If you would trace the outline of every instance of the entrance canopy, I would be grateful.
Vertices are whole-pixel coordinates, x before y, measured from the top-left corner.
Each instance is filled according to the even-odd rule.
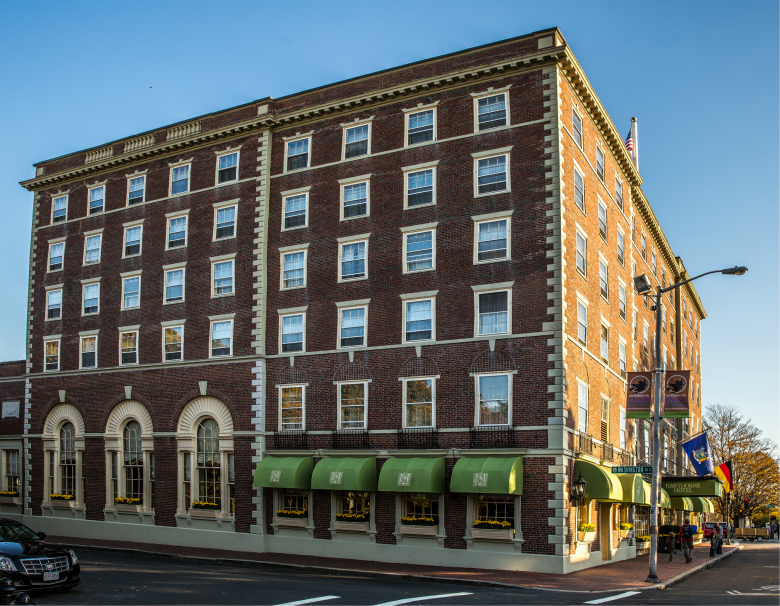
[[[692,511],[696,512],[709,513],[714,513],[714,507],[710,501],[706,498],[702,497],[690,497],[693,507]]]
[[[689,512],[694,511],[693,506],[694,508],[691,498],[685,497],[671,497],[671,508],[676,511],[685,511]]]
[[[254,487],[278,488],[310,489],[313,464],[312,457],[274,457],[270,456],[263,459],[256,467],[254,477]]]
[[[372,457],[366,458],[342,457],[325,457],[319,461],[315,467],[311,477],[311,488],[325,490],[346,490],[364,492],[374,492],[377,488],[376,460]]]
[[[463,457],[457,461],[452,472],[450,491],[454,493],[481,493],[522,495],[523,467],[523,459],[518,457]]]
[[[723,488],[722,484],[718,479],[711,477],[704,477],[702,478],[686,478],[682,479],[672,478],[664,478],[662,481],[663,488],[667,490],[670,496],[691,497],[691,496],[708,497],[723,497]]]
[[[385,462],[380,472],[378,484],[378,491],[420,493],[430,493],[441,494],[445,492],[444,481],[445,458],[425,458],[421,457],[405,458],[392,457]]]
[[[609,469],[590,462],[579,460],[575,462],[574,473],[574,480],[578,480],[580,473],[587,483],[584,498],[589,499],[597,499],[603,501],[624,502],[623,489],[621,483],[617,475],[611,473]]]

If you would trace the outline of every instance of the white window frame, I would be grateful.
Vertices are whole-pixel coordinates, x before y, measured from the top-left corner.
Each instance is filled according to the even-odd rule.
[[[292,383],[290,384],[283,384],[277,385],[278,393],[278,431],[306,431],[306,393],[308,385],[307,383]],[[301,429],[283,429],[282,404],[282,393],[284,388],[296,388],[301,387]]]
[[[474,198],[478,198],[511,193],[511,150],[513,146],[505,148],[472,154],[473,162],[473,192]],[[482,193],[479,193],[479,161],[502,157],[506,159],[505,163],[506,171],[506,189]]]
[[[338,239],[338,250],[337,261],[338,265],[337,269],[338,283],[352,282],[364,280],[367,280],[369,275],[369,267],[368,263],[369,255],[369,238],[370,234],[361,234],[360,236],[341,238]],[[364,264],[365,270],[365,276],[354,278],[343,279],[342,274],[342,260],[343,248],[345,245],[358,244],[362,242],[365,244]]]
[[[191,192],[192,180],[192,160],[182,162],[169,165],[169,181],[168,196],[171,197],[185,195]],[[187,190],[177,193],[172,193],[173,182],[173,173],[174,169],[185,167],[185,166],[189,167],[187,174]]]
[[[229,184],[233,184],[240,180],[240,147],[238,148],[225,150],[216,154],[215,171],[215,187],[225,186]],[[236,177],[234,179],[220,183],[219,180],[219,163],[221,158],[227,156],[234,154],[236,155]]]
[[[600,144],[597,144],[596,149],[596,161],[594,166],[594,170],[598,179],[602,184],[606,185],[606,153]],[[603,159],[603,164],[602,166],[603,170],[601,175],[599,175],[598,166],[599,168],[599,158],[600,154]]]
[[[371,216],[371,174],[351,178],[339,180],[339,197],[340,221],[347,221],[367,218]],[[365,214],[352,217],[345,217],[345,191],[346,187],[363,184],[364,182],[366,186],[366,210]],[[308,203],[307,205],[307,224],[308,222]]]
[[[402,303],[402,343],[428,343],[436,341],[436,293],[439,291],[434,291],[434,293],[422,293],[418,296],[413,295],[401,295]],[[422,340],[407,340],[406,336],[407,312],[407,303],[421,302],[424,301],[431,301],[431,338]]]
[[[103,228],[97,230],[86,232],[84,232],[84,246],[82,262],[83,266],[88,266],[99,265],[102,261],[102,236]],[[97,247],[98,253],[98,260],[87,264],[87,241],[93,237],[99,237],[99,246]]]
[[[415,147],[436,142],[438,139],[438,115],[437,108],[438,100],[435,103],[426,105],[421,104],[414,108],[407,109],[403,109],[404,115],[404,147]],[[410,116],[417,114],[432,111],[433,113],[433,140],[410,144],[409,141],[409,130]]]
[[[288,355],[293,356],[306,351],[306,326],[307,320],[306,315],[307,307],[298,308],[291,310],[279,310],[278,343],[278,351],[279,355]],[[283,351],[282,333],[283,327],[283,321],[285,317],[302,316],[302,349],[288,352]]]
[[[511,85],[494,90],[491,88],[484,92],[472,94],[473,100],[473,129],[475,134],[486,132],[491,132],[501,128],[506,128],[511,126],[511,113],[509,89]],[[488,97],[498,96],[503,94],[506,114],[506,123],[502,126],[498,126],[479,130],[479,100]]]
[[[62,237],[48,242],[47,263],[47,273],[52,273],[59,272],[64,270],[64,266],[66,246],[66,238]],[[62,266],[58,269],[51,270],[51,250],[52,246],[57,245],[62,243]]]
[[[369,386],[370,380],[349,380],[334,382],[337,387],[337,424],[339,430],[345,429],[368,430],[368,408]],[[356,384],[362,384],[364,389],[363,416],[363,428],[344,428],[342,425],[342,400],[341,387],[344,385],[353,385]]]
[[[575,228],[575,245],[574,249],[575,255],[575,270],[583,277],[587,279],[588,267],[588,256],[587,252],[588,244],[588,238],[584,231],[582,231],[577,225]],[[579,251],[577,244],[577,236],[581,237],[584,241],[585,245],[585,254],[583,255],[584,263],[584,271],[581,271],[577,263],[577,256]]]
[[[440,160],[435,161],[414,165],[402,167],[403,181],[403,206],[404,210],[411,210],[437,205],[437,167]],[[432,171],[432,202],[424,204],[409,206],[408,202],[409,196],[409,177],[411,174],[428,171]]]
[[[650,350],[649,329],[649,325],[646,319],[643,323],[642,341],[641,345],[642,351],[649,356]]]
[[[627,301],[627,291],[626,286],[622,279],[618,277],[618,315],[624,323],[627,323],[628,312]],[[621,315],[621,309],[620,311],[621,302],[623,307],[623,315]],[[621,298],[621,288],[623,295]]]
[[[210,322],[209,333],[209,359],[216,359],[232,357],[234,349],[235,329],[235,314],[228,314],[229,317],[217,317],[213,316],[209,318]],[[231,322],[230,347],[230,354],[213,356],[213,329],[215,323],[221,323],[224,322]]]
[[[616,235],[616,257],[619,264],[623,267],[625,267],[625,258],[626,254],[625,245],[625,234],[621,228],[617,226]],[[619,253],[621,249],[619,244],[622,238],[622,259]]]
[[[106,211],[106,184],[105,182],[101,184],[97,184],[87,188],[87,201],[86,216],[88,217],[93,215],[105,213]],[[91,212],[90,202],[91,204],[91,191],[102,188],[103,190],[102,206],[101,211]]]
[[[615,201],[616,205],[620,210],[623,214],[625,207],[625,197],[623,189],[623,181],[616,172],[615,175]],[[620,195],[619,199],[620,201],[619,205],[617,192],[620,191]]]
[[[578,343],[587,348],[587,344],[589,329],[589,305],[587,299],[577,293],[576,326],[577,324],[576,338]],[[581,340],[579,336],[579,328],[581,324],[579,312],[581,305],[585,311],[585,321],[584,325],[585,329],[585,339]]]
[[[498,335],[507,335],[512,334],[513,322],[512,311],[513,313],[512,297],[513,287],[514,281],[511,286],[495,285],[488,285],[477,287],[472,287],[474,298],[474,338],[494,338]],[[480,334],[479,315],[480,317],[479,302],[479,296],[483,294],[490,294],[500,292],[507,292],[507,332],[501,333]]]
[[[580,150],[584,150],[584,121],[582,116],[576,108],[572,108],[572,139],[574,143]],[[574,117],[578,117],[580,129],[576,129]],[[580,141],[578,142],[575,134],[579,132]]]
[[[473,249],[473,264],[478,265],[503,262],[512,261],[512,255],[511,239],[512,235],[512,217],[514,210],[510,210],[471,217],[474,224]],[[490,259],[479,261],[479,241],[480,225],[487,223],[497,222],[498,221],[506,221],[506,244],[507,256],[502,258]]]
[[[189,210],[181,211],[170,213],[166,215],[166,231],[165,250],[173,250],[186,249],[188,246],[189,218]],[[184,244],[180,246],[170,247],[170,233],[171,221],[182,217],[185,219]]]
[[[69,199],[69,194],[54,194],[51,196],[50,211],[50,226],[58,223],[64,223],[68,221]],[[65,198],[65,213],[64,218],[60,221],[54,222],[54,201],[61,198]]]
[[[136,366],[140,364],[139,329],[135,328],[131,330],[124,330],[120,329],[119,333],[118,352],[118,366]],[[126,334],[135,334],[135,346],[136,362],[132,363],[124,363],[122,359],[122,337]]]
[[[94,279],[82,281],[81,304],[81,316],[92,316],[100,314],[101,303],[100,298],[101,298],[100,279]],[[98,304],[97,306],[98,308],[96,312],[85,313],[85,291],[87,286],[95,285],[96,283],[98,287],[98,299],[97,297]]]
[[[402,274],[414,274],[427,272],[436,270],[436,248],[437,244],[436,239],[436,234],[438,222],[433,223],[400,228],[402,232]],[[415,270],[408,270],[408,266],[407,255],[408,251],[407,240],[409,236],[427,232],[432,232],[432,267]]]
[[[308,243],[301,245],[296,245],[288,247],[279,247],[280,261],[280,278],[279,287],[280,291],[285,291],[308,288],[308,276],[307,272],[308,264]],[[294,254],[296,253],[303,253],[303,284],[299,286],[284,287],[284,261],[285,255]]]
[[[402,385],[402,427],[405,429],[410,428],[407,421],[407,382],[412,381],[430,380],[432,383],[432,395],[431,422],[431,426],[416,426],[414,427],[437,428],[437,399],[436,395],[437,387],[437,379],[439,379],[439,375],[426,375],[428,376],[405,377],[401,379]]]
[[[610,365],[610,348],[611,326],[609,322],[602,316],[600,324],[599,337],[599,360],[608,366]],[[606,327],[606,358],[604,355],[603,346],[603,332]]]
[[[513,427],[513,378],[516,371],[505,371],[501,372],[474,373],[475,401],[474,427]],[[480,408],[480,399],[479,382],[480,378],[490,376],[508,376],[508,415],[506,424],[481,424],[479,416]]]
[[[210,258],[211,265],[210,299],[235,296],[237,288],[237,279],[236,264],[235,260],[236,254],[231,254]],[[216,293],[215,272],[216,264],[221,264],[223,263],[231,263],[232,267],[232,278],[231,293]]]
[[[184,328],[185,320],[181,320],[179,321],[169,321],[163,322],[161,326],[162,330],[162,363],[179,363],[184,361],[184,343],[185,333]],[[177,360],[167,360],[166,357],[165,344],[166,346],[165,337],[165,333],[166,329],[175,329],[180,327],[181,331],[181,357]],[[210,348],[210,342],[209,344],[209,350]]]
[[[627,375],[627,344],[625,339],[621,336],[619,336],[618,347],[618,359],[619,373],[622,378],[625,379]]]
[[[220,202],[214,204],[213,231],[212,241],[215,242],[228,240],[237,238],[238,218],[238,206],[239,208],[238,200],[234,200],[230,201]],[[233,207],[235,212],[233,230],[233,235],[221,237],[217,237],[218,219],[219,211],[228,209]]]
[[[45,309],[44,311],[45,321],[59,321],[63,319],[64,297],[64,289],[62,283],[52,287],[46,286],[46,292]],[[60,316],[57,318],[49,318],[48,315],[50,304],[50,300],[51,293],[58,292],[60,293]]]
[[[573,200],[575,205],[583,214],[587,215],[586,208],[587,208],[586,203],[585,174],[584,172],[575,161],[574,164],[574,171],[576,174],[572,180],[572,185],[574,189]],[[582,181],[582,208],[577,204],[576,193],[577,189],[576,182],[576,175],[579,175]]]
[[[173,305],[185,302],[186,298],[186,262],[163,266],[163,305]],[[167,298],[168,274],[175,271],[182,271],[182,296],[181,300],[175,301],[168,301]]]
[[[355,122],[346,124],[341,124],[342,128],[342,143],[341,160],[343,161],[366,157],[372,155],[372,139],[373,129],[372,125],[373,121],[373,117],[365,120],[356,120]],[[346,157],[347,135],[347,131],[364,125],[368,126],[367,150],[366,154],[349,158]]]
[[[609,275],[609,265],[607,260],[599,252],[599,292],[602,298],[609,304],[609,288],[610,284]],[[606,295],[601,292],[602,265],[604,269],[604,280],[606,287]]]
[[[368,315],[369,306],[367,302],[363,304],[345,305],[338,305],[337,310],[337,338],[336,349],[343,350],[366,348],[368,340]],[[360,308],[364,309],[364,341],[362,345],[342,346],[341,343],[342,317],[342,312],[347,310],[360,309]]]
[[[121,280],[121,289],[120,310],[140,309],[141,305],[141,291],[142,281],[141,270],[120,274]],[[138,280],[138,305],[133,307],[125,307],[125,284],[127,280],[135,279],[136,277]]]
[[[135,221],[123,224],[123,235],[122,254],[122,258],[130,258],[140,256],[143,252],[143,220]],[[127,231],[136,227],[140,228],[139,252],[131,255],[126,255],[127,245]]]
[[[310,196],[309,194],[311,187],[308,187],[281,192],[282,199],[281,216],[281,231],[289,231],[308,228],[309,224]],[[297,196],[304,196],[305,200],[305,224],[291,227],[285,227],[286,209],[286,203],[289,198],[299,197]]]
[[[284,154],[283,173],[291,173],[308,169],[312,167],[311,160],[313,138],[311,133],[308,134],[289,138],[284,138]],[[307,159],[306,166],[296,169],[288,170],[287,166],[289,157],[288,153],[289,149],[289,144],[297,142],[303,140],[308,140],[307,153]]]
[[[625,451],[627,447],[628,443],[628,435],[627,420],[626,409],[623,407],[619,407],[619,443],[620,449]]]
[[[578,413],[577,428],[579,432],[588,435],[589,423],[589,387],[588,383],[578,378],[577,383],[578,390],[577,393],[577,409]],[[584,405],[582,405],[580,396],[583,387],[584,387],[586,399]],[[583,420],[581,413],[584,409],[585,413],[585,417]]]
[[[601,199],[601,198],[597,196],[598,210],[599,211],[603,210],[604,216],[604,234],[602,235],[601,231],[600,216],[600,212],[597,212],[597,219],[598,229],[599,235],[605,243],[608,243],[609,228],[608,227],[608,219],[609,221],[607,206]]]
[[[146,171],[142,171],[144,172],[128,175],[126,175],[127,183],[126,189],[127,193],[126,198],[126,207],[135,206],[146,202],[147,184],[147,178]],[[143,195],[139,202],[135,202],[131,204],[130,199],[130,191],[131,181],[142,177],[144,184],[143,191]]]
[[[99,367],[98,362],[98,335],[97,331],[88,331],[79,334],[79,369],[96,369]],[[90,339],[95,338],[95,366],[83,366],[83,361],[82,356],[83,352],[84,339]]]
[[[57,372],[61,370],[61,335],[54,335],[52,336],[47,336],[43,337],[43,372]],[[57,342],[57,368],[53,369],[47,370],[46,365],[47,367],[46,356],[47,358],[46,349],[46,344],[49,342]]]

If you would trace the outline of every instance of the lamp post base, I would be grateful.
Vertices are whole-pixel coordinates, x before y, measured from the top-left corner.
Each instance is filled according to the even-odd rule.
[[[656,584],[660,583],[660,581],[656,573],[650,572],[647,577],[645,581],[647,583],[652,583]]]

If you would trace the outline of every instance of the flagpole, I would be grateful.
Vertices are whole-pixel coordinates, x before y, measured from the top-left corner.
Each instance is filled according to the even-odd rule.
[[[631,120],[632,124],[632,128],[633,148],[634,161],[637,172],[639,169],[638,138],[637,120],[634,116]]]

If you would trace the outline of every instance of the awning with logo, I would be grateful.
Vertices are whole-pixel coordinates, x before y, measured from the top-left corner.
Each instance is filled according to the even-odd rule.
[[[311,488],[321,490],[346,490],[364,492],[375,492],[377,487],[376,461],[374,457],[365,458],[345,457],[325,457],[318,462],[313,471],[311,478]]]
[[[278,488],[310,489],[311,485],[313,462],[312,457],[278,457],[268,456],[257,464],[254,475],[254,487]]]
[[[645,502],[645,497],[644,482],[640,474],[615,474],[620,482],[623,493],[623,502],[628,503],[643,504],[651,504]]]
[[[450,491],[454,493],[478,493],[522,495],[523,477],[523,460],[519,457],[462,457],[456,463],[452,472],[450,487]]]
[[[691,498],[685,497],[671,497],[671,509],[678,511],[687,511],[689,512],[694,511],[693,506],[694,508]]]
[[[428,493],[440,494],[445,492],[444,476],[445,472],[445,458],[425,458],[421,457],[401,458],[392,457],[385,462],[380,471],[378,486],[379,491],[395,492]]]
[[[687,478],[683,480],[668,478],[662,479],[662,485],[668,492],[671,497],[679,496],[684,497],[698,496],[701,497],[723,497],[723,485],[718,479],[710,477],[704,478]]]
[[[623,502],[623,489],[617,475],[611,473],[608,468],[583,460],[579,460],[575,462],[573,479],[576,481],[581,473],[583,478],[587,483],[584,498],[589,499],[597,499],[602,501]]]

